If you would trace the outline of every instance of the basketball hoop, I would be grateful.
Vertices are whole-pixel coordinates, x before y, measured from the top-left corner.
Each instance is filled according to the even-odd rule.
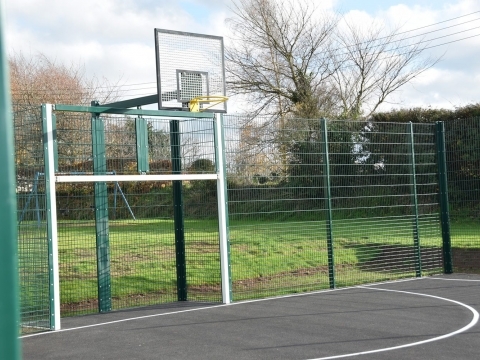
[[[181,32],[163,29],[155,29],[155,45],[157,72],[158,109],[163,110],[188,110],[196,112],[226,113],[226,88],[223,37],[202,34]]]
[[[224,96],[199,96],[194,98],[189,101],[189,108],[191,112],[202,112],[221,103],[228,101],[228,97]],[[209,105],[205,107],[201,105],[207,104]]]

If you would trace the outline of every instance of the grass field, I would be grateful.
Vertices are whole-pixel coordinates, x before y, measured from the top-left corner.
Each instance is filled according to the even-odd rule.
[[[325,221],[272,222],[260,221],[236,221],[230,223],[230,238],[232,281],[235,300],[276,295],[287,293],[329,288],[329,274],[326,227]],[[109,233],[113,308],[117,309],[154,303],[176,301],[176,256],[173,220],[119,220],[110,222]],[[333,228],[336,286],[343,286],[410,276],[415,276],[415,263],[413,256],[412,220],[408,218],[389,218],[344,220],[334,221]],[[97,299],[95,226],[93,221],[61,221],[58,227],[62,313],[68,315],[97,311]],[[213,220],[186,220],[185,231],[188,291],[190,300],[221,301],[217,223]],[[419,224],[420,239],[422,246],[422,269],[424,274],[437,273],[442,271],[440,227],[436,218],[426,217]],[[472,222],[451,224],[453,247],[480,249],[479,224]],[[24,266],[28,268],[28,259],[24,259]],[[31,247],[22,251],[32,251]]]

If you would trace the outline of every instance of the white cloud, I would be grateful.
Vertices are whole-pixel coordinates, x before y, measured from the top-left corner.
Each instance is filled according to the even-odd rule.
[[[157,27],[181,31],[205,33],[225,36],[229,33],[224,20],[230,16],[231,0],[101,0],[66,1],[62,0],[9,0],[7,4],[7,43],[9,51],[21,51],[28,55],[40,52],[66,64],[75,63],[84,64],[87,75],[107,78],[111,82],[120,81],[127,84],[150,82],[151,91],[155,91],[155,61],[153,29]],[[433,58],[444,54],[440,62],[394,96],[391,100],[404,106],[442,104],[451,107],[467,102],[479,101],[477,81],[480,77],[480,64],[477,60],[480,54],[480,36],[431,49],[429,53]],[[396,4],[374,13],[362,10],[362,2],[355,2],[356,9],[343,9],[345,18],[361,25],[377,23],[393,27],[401,26],[402,32],[478,11],[478,0],[459,0],[446,3],[431,2],[429,6],[416,5],[409,1],[400,1]],[[467,18],[463,18],[410,33],[415,34],[479,18],[478,21],[426,35],[426,38],[451,34],[452,32],[480,26],[480,13]],[[431,41],[431,45],[458,40],[464,37],[480,34],[480,28],[453,36]],[[322,1],[310,0],[320,10],[330,12],[341,2],[337,0]]]
[[[477,85],[475,79],[480,78],[480,65],[476,60],[480,55],[480,13],[464,17],[463,16],[479,10],[477,1],[471,0],[460,0],[439,7],[427,6],[398,4],[373,14],[357,10],[350,11],[346,14],[346,18],[358,24],[369,24],[375,22],[379,23],[383,22],[393,28],[400,28],[401,32],[418,29],[404,34],[404,36],[411,36],[431,32],[408,40],[412,42],[431,40],[425,44],[429,49],[425,50],[424,55],[433,58],[440,58],[439,62],[432,68],[422,74],[388,99],[390,104],[384,104],[381,109],[386,110],[390,108],[424,106],[452,108],[474,102],[480,102],[480,95],[475,89]],[[461,18],[450,21],[446,21],[456,17]],[[476,36],[469,39],[462,39],[470,36]],[[436,23],[440,24],[433,26],[427,26]],[[452,25],[456,26],[441,30]],[[457,35],[450,35],[458,31]]]

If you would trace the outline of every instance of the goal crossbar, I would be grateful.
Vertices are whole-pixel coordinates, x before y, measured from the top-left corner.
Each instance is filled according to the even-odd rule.
[[[218,174],[157,174],[153,175],[59,175],[55,176],[55,183],[74,183],[97,182],[124,182],[131,181],[135,182],[140,181],[172,181],[183,180],[187,181],[200,180],[218,180]]]

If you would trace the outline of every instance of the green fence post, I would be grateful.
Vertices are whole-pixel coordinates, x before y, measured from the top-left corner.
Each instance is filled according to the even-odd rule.
[[[441,215],[442,238],[443,242],[443,250],[444,272],[445,274],[449,274],[453,273],[450,228],[449,206],[448,193],[447,171],[446,162],[445,126],[443,122],[436,122],[436,136],[437,158],[439,189],[439,199]]]
[[[180,180],[174,180],[172,183],[173,191],[174,213],[175,240],[176,258],[177,284],[177,293],[178,301],[187,301],[187,295],[186,263],[185,248],[184,221],[182,181]],[[179,120],[170,120],[170,137],[171,147],[172,169],[172,174],[181,174],[182,167],[181,162],[181,150],[180,127]]]
[[[2,358],[15,360],[21,358],[20,345],[18,337],[19,315],[19,299],[17,257],[17,221],[16,216],[17,206],[15,192],[14,136],[13,127],[12,109],[10,97],[8,65],[5,46],[5,38],[3,34],[3,29],[5,22],[5,17],[3,0],[0,0],[0,168],[2,172],[0,179],[0,216],[2,220],[2,229],[0,237],[0,263],[2,267],[0,274],[0,289],[2,289],[0,296],[0,352]]]
[[[328,141],[327,119],[321,119],[321,127],[323,151],[323,163],[324,169],[323,173],[324,181],[325,197],[327,216],[326,223],[327,243],[329,274],[329,283],[331,289],[335,288],[335,268],[334,257],[333,234],[333,228],[331,194],[330,171]]]
[[[414,218],[413,225],[414,249],[415,267],[416,276],[420,278],[422,274],[421,253],[419,227],[418,197],[417,191],[416,174],[415,151],[413,125],[411,121],[407,125],[408,151],[410,158],[411,184],[411,192],[413,207],[413,214]]]
[[[108,201],[107,184],[104,182],[95,182],[94,187],[95,216],[96,232],[97,268],[98,294],[98,304],[99,312],[107,312],[111,310],[111,288],[110,265],[109,233],[108,212]],[[107,170],[106,163],[106,156],[104,126],[103,119],[97,114],[92,114],[91,127],[92,139],[93,170],[95,175],[105,175]]]
[[[136,140],[137,154],[137,171],[140,173],[145,173],[149,172],[148,144],[148,130],[147,121],[140,116],[135,119]]]
[[[55,137],[53,145],[54,165],[54,172],[58,172],[59,167],[58,162],[58,142],[56,138],[56,134],[57,130],[56,126],[57,122],[56,120],[56,116],[53,112],[51,113],[52,125],[53,131],[55,135]]]

